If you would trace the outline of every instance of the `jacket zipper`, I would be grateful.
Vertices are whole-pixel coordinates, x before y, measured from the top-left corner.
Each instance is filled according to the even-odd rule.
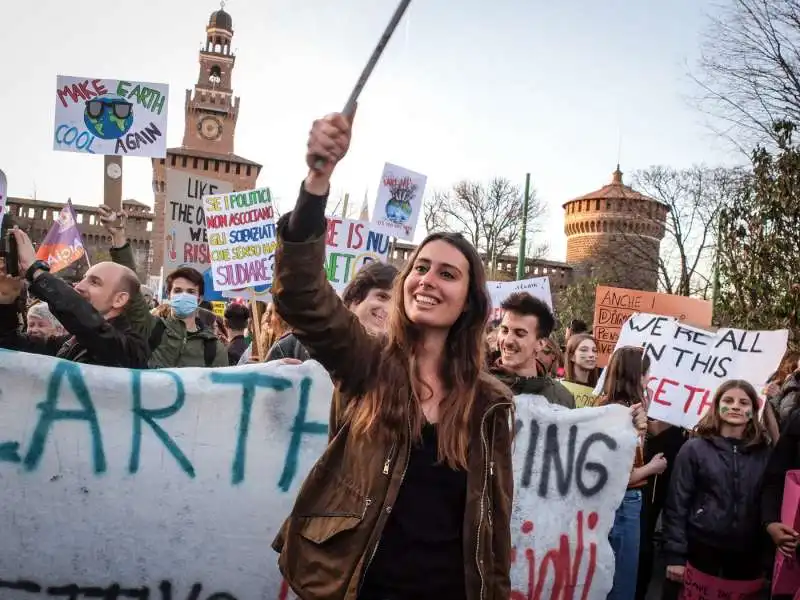
[[[406,460],[398,489],[402,486],[409,463],[411,450],[411,420],[410,413],[407,424],[408,438],[408,448]],[[381,539],[379,538],[374,547],[371,553],[368,561],[361,575],[361,581],[359,585],[359,593],[365,581],[368,570],[371,565],[379,547]],[[388,469],[396,443],[395,441],[390,449],[390,454],[384,465],[383,473],[388,475]]]
[[[396,445],[396,441],[393,441],[391,446],[382,471],[384,475],[390,475],[390,467],[391,461],[393,457]]]
[[[733,508],[734,506],[733,518],[734,528],[738,527],[738,500],[740,495],[739,490],[739,477],[738,454],[738,448],[735,444],[733,447],[734,478],[733,484],[734,496]]]
[[[488,462],[488,443],[486,439],[485,431],[484,427],[486,419],[493,410],[501,406],[511,406],[513,403],[497,404],[488,409],[482,418],[480,426],[480,432],[484,455],[484,484],[481,496],[479,518],[477,527],[475,560],[481,582],[480,600],[485,597],[485,581],[480,559],[480,534],[483,520],[484,508],[484,501],[488,484],[488,475],[493,473],[494,468],[493,463]]]

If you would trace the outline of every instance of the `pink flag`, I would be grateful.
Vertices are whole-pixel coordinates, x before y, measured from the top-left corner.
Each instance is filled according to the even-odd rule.
[[[78,228],[74,210],[70,200],[62,209],[58,218],[49,231],[37,252],[37,259],[47,262],[52,273],[63,269],[84,256],[85,252],[80,232]]]

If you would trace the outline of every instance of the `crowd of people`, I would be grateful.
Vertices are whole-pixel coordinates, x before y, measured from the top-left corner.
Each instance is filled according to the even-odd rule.
[[[284,578],[301,597],[370,600],[433,599],[506,599],[510,598],[513,412],[514,394],[535,394],[568,411],[578,406],[571,385],[595,388],[599,377],[597,344],[583,321],[570,322],[561,345],[556,339],[557,319],[547,304],[527,293],[514,293],[502,303],[502,320],[486,325],[490,307],[484,267],[476,249],[459,233],[439,232],[428,235],[401,270],[378,262],[361,269],[339,296],[325,278],[325,211],[331,176],[350,146],[351,120],[339,113],[314,122],[308,144],[308,172],[293,211],[281,217],[271,302],[261,316],[247,305],[230,302],[222,319],[205,308],[203,275],[186,266],[167,275],[162,305],[136,276],[134,255],[127,240],[124,214],[101,206],[98,216],[111,235],[110,262],[96,263],[74,287],[50,273],[25,232],[15,228],[20,277],[8,276],[0,258],[0,347],[109,367],[142,368],[221,367],[276,360],[292,363],[315,359],[328,370],[337,387],[331,406],[329,446],[301,488],[292,511],[273,543]],[[691,432],[646,418],[650,361],[640,348],[618,348],[606,368],[604,388],[588,405],[621,404],[629,408],[640,438],[624,498],[617,509],[609,540],[615,556],[615,577],[609,599],[643,600],[653,577],[666,577],[663,598],[679,598],[686,567],[732,581],[769,577],[775,552],[794,557],[800,535],[779,518],[785,473],[800,466],[800,355],[790,353],[766,389],[768,400],[762,407],[758,391],[744,380],[729,380],[716,391],[711,408]],[[656,546],[663,546],[667,570],[654,574]]]

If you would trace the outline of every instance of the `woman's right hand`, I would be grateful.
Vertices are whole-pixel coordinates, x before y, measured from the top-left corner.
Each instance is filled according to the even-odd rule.
[[[666,567],[666,578],[671,581],[681,583],[683,582],[685,571],[685,566],[679,565],[671,565]]]
[[[663,453],[658,453],[653,457],[647,465],[651,475],[658,475],[663,473],[667,469],[668,463]]]
[[[798,542],[798,533],[791,528],[779,522],[772,523],[767,526],[767,531],[779,551],[787,557],[794,557]]]
[[[327,192],[327,184],[335,167],[344,157],[349,149],[352,127],[352,117],[348,117],[340,113],[334,113],[314,122],[309,135],[306,162],[311,171],[307,180],[307,185],[324,181],[326,188],[322,193]],[[320,164],[318,159],[325,160]],[[315,190],[308,189],[312,194]]]

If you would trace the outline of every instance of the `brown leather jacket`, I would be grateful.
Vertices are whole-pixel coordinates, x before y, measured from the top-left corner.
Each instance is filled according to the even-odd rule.
[[[369,335],[328,284],[324,273],[325,245],[324,236],[298,244],[282,240],[278,246],[272,295],[277,309],[315,360],[327,368],[338,388],[331,406],[329,446],[308,475],[299,492],[293,509],[272,546],[280,553],[279,568],[289,584],[302,600],[355,600],[401,486],[410,452],[409,435],[399,434],[393,443],[352,438],[342,417],[346,405],[362,397],[381,372],[381,339]],[[473,423],[467,482],[468,487],[463,532],[467,600],[508,600],[510,595],[511,519],[513,485],[510,423],[513,399],[510,391],[488,374],[482,374]],[[411,402],[410,384],[399,392]],[[287,220],[279,222],[279,237]]]

